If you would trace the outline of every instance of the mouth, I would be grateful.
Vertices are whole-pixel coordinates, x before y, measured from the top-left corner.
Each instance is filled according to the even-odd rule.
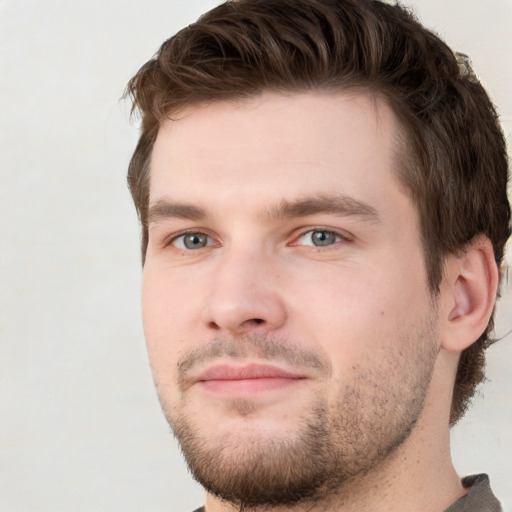
[[[244,396],[282,389],[295,385],[308,378],[304,375],[292,373],[278,367],[270,365],[252,364],[241,366],[234,366],[226,364],[220,364],[208,368],[197,376],[194,382],[209,392],[218,394],[237,395],[244,395]]]

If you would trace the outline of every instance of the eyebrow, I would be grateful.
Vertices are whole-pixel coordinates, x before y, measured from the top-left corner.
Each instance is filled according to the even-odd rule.
[[[318,195],[292,201],[283,200],[277,205],[267,209],[267,219],[272,220],[298,218],[318,214],[332,214],[342,216],[357,216],[371,222],[379,222],[380,218],[376,209],[366,203],[349,196],[337,194],[333,195]],[[153,224],[169,218],[175,218],[189,220],[204,220],[207,216],[206,211],[198,206],[186,203],[173,202],[166,199],[160,199],[148,209],[148,224]]]
[[[179,203],[171,202],[165,199],[161,199],[151,206],[148,211],[148,215],[147,220],[149,225],[168,218],[176,218],[190,220],[200,220],[206,218],[206,213],[203,209],[191,204]]]
[[[357,216],[372,222],[379,222],[380,220],[377,210],[369,204],[346,195],[334,194],[336,195],[318,195],[297,200],[291,202],[284,200],[280,202],[278,206],[269,209],[268,216],[272,219],[291,218],[304,217],[317,214],[332,214],[342,216]]]

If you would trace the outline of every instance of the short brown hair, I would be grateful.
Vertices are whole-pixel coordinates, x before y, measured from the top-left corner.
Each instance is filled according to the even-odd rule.
[[[142,132],[129,167],[128,182],[141,221],[143,261],[147,245],[147,220],[151,152],[161,122],[184,107],[201,102],[243,98],[267,91],[336,91],[358,88],[383,97],[394,110],[404,129],[406,151],[398,174],[411,196],[418,211],[428,279],[433,294],[438,294],[445,255],[461,252],[477,235],[484,234],[492,241],[497,266],[501,266],[505,244],[510,234],[510,206],[507,196],[508,163],[505,142],[494,106],[463,56],[456,54],[433,33],[425,29],[406,8],[373,0],[233,0],[218,6],[165,42],[157,53],[129,82],[127,92],[133,99],[133,108],[142,114]],[[461,354],[454,388],[450,421],[453,425],[464,413],[477,386],[484,378],[484,353],[493,324],[492,316],[485,333]]]

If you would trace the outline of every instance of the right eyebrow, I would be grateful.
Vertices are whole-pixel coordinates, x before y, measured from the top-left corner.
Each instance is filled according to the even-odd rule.
[[[164,199],[159,200],[149,207],[147,221],[149,225],[154,224],[166,219],[173,218],[192,220],[200,220],[205,218],[206,214],[204,210],[196,206],[184,203],[179,203],[171,202]]]

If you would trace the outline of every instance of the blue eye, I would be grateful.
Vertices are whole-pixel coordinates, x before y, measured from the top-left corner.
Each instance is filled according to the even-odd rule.
[[[341,236],[331,231],[325,230],[312,230],[305,233],[299,238],[298,243],[301,245],[308,245],[312,246],[321,247],[328,246],[334,244],[343,240]]]
[[[186,250],[194,250],[203,248],[212,245],[212,241],[206,234],[202,233],[186,233],[186,234],[179,236],[172,241],[172,245],[179,249]]]

